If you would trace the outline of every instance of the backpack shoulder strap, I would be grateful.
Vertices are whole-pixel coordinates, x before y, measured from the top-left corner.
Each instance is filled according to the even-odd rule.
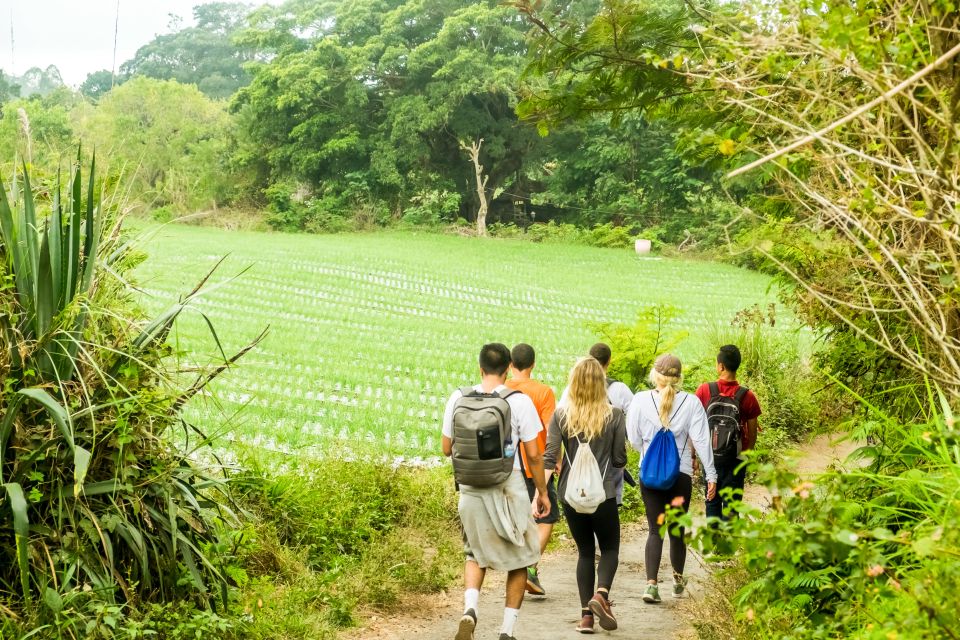
[[[739,409],[745,396],[749,392],[749,388],[744,386],[740,386],[735,394],[734,399]]]
[[[511,396],[522,392],[508,387],[505,390],[496,392],[500,398],[505,400]]]
[[[715,382],[710,382],[708,386],[710,394],[710,400],[712,401],[720,397],[720,393],[719,386],[718,382],[714,381]]]
[[[474,387],[470,386],[466,386],[459,389],[461,393],[464,397],[476,394]]]

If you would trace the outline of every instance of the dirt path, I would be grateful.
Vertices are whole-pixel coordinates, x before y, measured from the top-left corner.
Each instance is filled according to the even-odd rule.
[[[644,563],[645,525],[632,525],[624,528],[619,569],[611,596],[620,626],[620,630],[610,633],[597,629],[597,636],[617,637],[627,640],[687,640],[697,637],[691,626],[691,607],[709,587],[709,575],[699,557],[692,551],[688,553],[686,571],[690,584],[687,598],[675,599],[670,595],[669,541],[665,542],[660,572],[663,604],[650,606],[640,599],[645,587]],[[526,597],[515,633],[517,640],[550,640],[582,637],[573,630],[579,618],[579,606],[575,580],[576,548],[566,539],[558,550],[546,553],[540,565],[542,581],[549,594],[546,598]],[[411,601],[404,608],[407,613],[400,616],[370,615],[364,628],[354,630],[343,635],[348,640],[452,640],[462,609],[462,592],[458,585],[445,592]],[[820,436],[798,450],[796,468],[804,476],[815,475],[848,455],[856,445],[836,442],[837,436]],[[477,640],[497,640],[499,631],[503,604],[503,573],[490,572],[481,595]],[[748,487],[746,499],[761,507],[769,505],[769,495],[762,488]],[[703,513],[703,504],[694,502],[694,513]]]
[[[793,465],[794,470],[803,478],[808,478],[824,472],[832,465],[846,459],[860,444],[849,441],[840,441],[843,434],[823,434],[808,442],[786,456],[786,464]],[[748,485],[745,489],[744,501],[763,509],[770,507],[771,501],[771,495],[764,486]]]
[[[689,597],[675,600],[670,594],[669,541],[665,542],[660,577],[664,582],[663,601],[659,606],[643,603],[641,596],[646,585],[643,559],[647,528],[636,525],[624,528],[619,568],[611,595],[620,629],[610,634],[597,628],[597,636],[616,636],[631,640],[679,638],[691,638],[684,605],[702,593],[707,575],[697,555],[689,553],[686,572],[690,580]],[[540,565],[541,579],[549,595],[545,598],[526,597],[514,636],[519,640],[547,640],[582,637],[574,631],[580,612],[575,579],[576,551],[566,540],[560,550],[546,553]],[[423,600],[408,608],[413,614],[397,618],[380,617],[370,620],[368,626],[347,635],[350,640],[449,640],[453,638],[462,609],[462,596],[459,587]],[[476,634],[477,640],[496,640],[499,633],[503,603],[503,573],[490,572],[481,595],[479,623]]]

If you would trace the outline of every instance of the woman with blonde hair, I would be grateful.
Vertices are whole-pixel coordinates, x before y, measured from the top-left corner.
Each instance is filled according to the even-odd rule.
[[[625,419],[623,411],[610,405],[606,394],[606,378],[603,368],[595,358],[588,357],[579,360],[570,372],[567,400],[554,414],[549,424],[544,463],[548,480],[560,457],[562,448],[566,454],[566,461],[560,472],[557,492],[563,502],[563,511],[578,549],[577,579],[581,608],[581,621],[577,628],[580,633],[594,633],[595,619],[604,630],[616,630],[617,624],[610,607],[609,594],[619,563],[620,527],[617,500],[617,481],[627,461]],[[596,459],[602,477],[605,499],[593,513],[579,513],[564,500],[571,468],[580,446],[588,446]],[[600,550],[599,567],[595,559],[596,540]]]
[[[679,507],[686,512],[689,508],[692,490],[692,461],[691,448],[695,449],[702,464],[708,485],[707,498],[711,499],[716,491],[717,474],[714,467],[707,416],[701,403],[696,397],[682,391],[682,363],[675,355],[665,354],[658,357],[650,374],[650,381],[655,389],[636,393],[627,414],[627,433],[632,446],[641,453],[641,467],[644,456],[658,432],[666,430],[672,433],[679,457],[679,474],[671,488],[655,489],[641,484],[641,492],[649,527],[645,551],[645,562],[648,585],[642,599],[648,603],[659,603],[658,575],[662,555],[663,539],[660,529],[668,506]],[[686,580],[683,575],[686,557],[686,548],[683,528],[676,528],[668,532],[670,539],[670,558],[674,576],[673,597],[682,597],[686,586]]]

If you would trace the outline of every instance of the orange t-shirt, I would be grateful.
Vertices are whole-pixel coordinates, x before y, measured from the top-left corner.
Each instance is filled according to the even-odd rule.
[[[510,388],[521,392],[530,397],[538,413],[541,422],[544,428],[538,433],[538,442],[541,454],[545,451],[548,425],[556,407],[556,397],[551,387],[533,379],[509,379],[505,384]],[[527,477],[532,477],[523,447],[521,446],[521,455],[524,465],[524,470]]]

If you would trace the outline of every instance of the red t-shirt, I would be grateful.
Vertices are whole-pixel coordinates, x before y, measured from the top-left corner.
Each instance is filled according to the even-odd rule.
[[[741,402],[740,411],[741,427],[744,435],[743,450],[752,449],[755,444],[754,440],[747,442],[748,435],[745,427],[747,422],[760,416],[762,412],[758,401],[752,390],[748,390]],[[718,380],[719,391],[721,396],[734,397],[740,386],[737,381]],[[709,383],[704,383],[696,390],[696,395],[706,409],[711,397]]]

